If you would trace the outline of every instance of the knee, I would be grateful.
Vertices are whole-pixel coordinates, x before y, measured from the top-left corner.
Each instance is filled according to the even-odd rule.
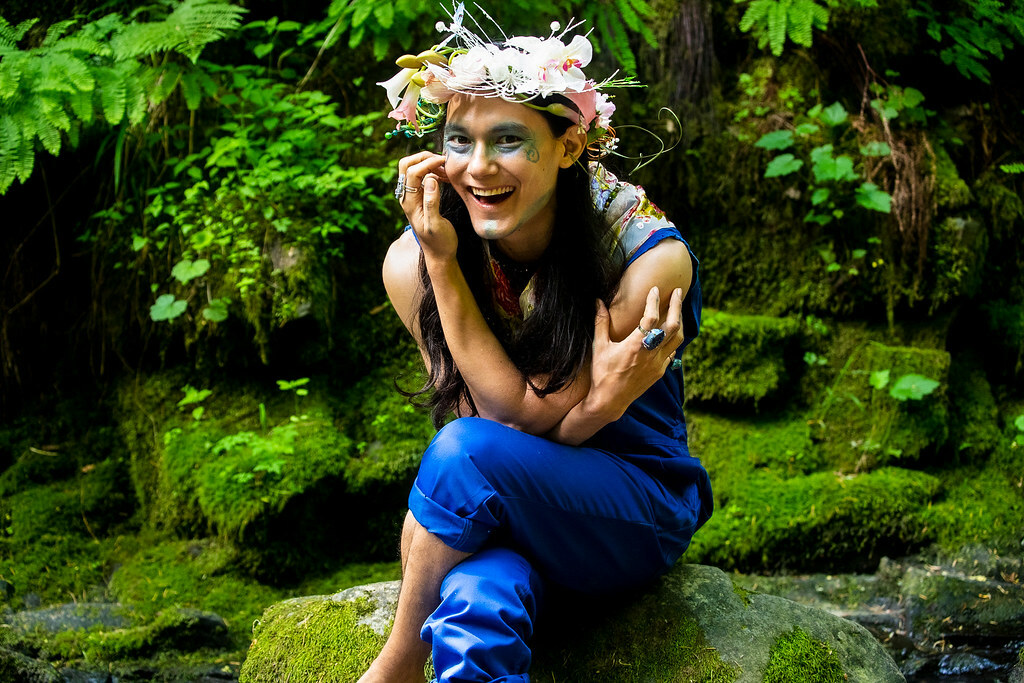
[[[475,471],[501,441],[503,431],[509,429],[498,423],[482,418],[467,417],[457,419],[442,427],[431,442],[426,450],[420,467],[421,473],[434,473],[440,477],[441,473],[459,472],[471,466]]]
[[[539,577],[533,567],[523,556],[509,549],[497,547],[482,550],[454,567],[443,579],[440,592],[442,600],[455,598],[461,601],[472,602],[482,599],[486,602],[499,599],[507,605],[516,603],[532,615],[535,611],[538,594],[541,588]]]

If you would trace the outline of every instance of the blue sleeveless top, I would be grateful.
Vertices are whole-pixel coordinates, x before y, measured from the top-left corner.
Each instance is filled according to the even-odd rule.
[[[696,491],[699,498],[698,528],[710,517],[713,507],[709,478],[699,459],[691,456],[688,448],[686,423],[683,411],[684,379],[681,369],[666,371],[665,376],[634,402],[620,419],[605,426],[583,445],[608,451],[638,466],[670,489]],[[595,205],[610,226],[606,237],[614,259],[622,264],[623,273],[639,257],[665,239],[677,239],[686,246],[692,261],[692,282],[682,304],[683,342],[676,353],[677,359],[689,343],[698,335],[701,321],[702,297],[697,258],[674,224],[648,199],[642,187],[622,182],[600,165],[591,166],[592,190]]]

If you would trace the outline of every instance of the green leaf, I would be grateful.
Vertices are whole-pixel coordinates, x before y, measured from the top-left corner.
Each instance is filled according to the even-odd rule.
[[[852,259],[860,259],[865,257],[868,252],[864,249],[856,249],[851,252]]]
[[[820,115],[820,120],[828,126],[833,127],[841,124],[846,121],[848,115],[847,112],[841,103],[836,102],[823,110]]]
[[[883,389],[888,385],[890,378],[890,370],[875,370],[870,373],[870,383],[873,388],[879,390]]]
[[[894,398],[901,401],[912,400],[920,400],[925,396],[931,394],[935,389],[939,387],[939,382],[917,374],[908,374],[899,378],[889,390],[890,395]]]
[[[792,131],[786,130],[779,130],[763,135],[755,144],[755,146],[761,148],[769,150],[780,150],[785,149],[793,145],[793,135]]]
[[[174,294],[164,294],[159,297],[154,305],[150,309],[150,316],[153,321],[157,321],[170,320],[178,317],[183,314],[187,306],[187,302],[183,300],[176,300]]]
[[[811,199],[812,205],[817,206],[826,201],[830,195],[830,190],[827,188],[817,188],[813,193]]]
[[[815,134],[820,130],[819,126],[812,123],[808,123],[804,122],[796,126],[795,131],[799,136],[807,136]]]
[[[1019,431],[1024,432],[1024,413],[1016,417],[1013,424]]]
[[[212,322],[221,322],[227,319],[228,315],[228,306],[230,302],[229,298],[224,297],[210,301],[209,305],[202,310],[202,314],[203,318]]]
[[[891,154],[891,147],[885,141],[872,141],[865,145],[860,147],[860,153],[866,156],[879,157],[883,157]]]
[[[804,165],[803,161],[795,158],[794,155],[786,153],[778,156],[771,160],[767,166],[764,176],[766,178],[778,177],[788,175],[797,171]]]
[[[188,259],[183,259],[174,266],[171,273],[178,281],[184,284],[195,278],[199,277],[206,273],[210,267],[209,261],[205,259],[199,259],[194,262]]]
[[[880,189],[873,183],[869,182],[865,182],[855,191],[855,198],[858,204],[863,207],[868,209],[885,213],[891,213],[892,196],[888,193]]]

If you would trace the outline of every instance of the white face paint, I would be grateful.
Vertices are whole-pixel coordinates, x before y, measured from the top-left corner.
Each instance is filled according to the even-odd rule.
[[[499,234],[499,229],[498,222],[492,219],[483,221],[482,230],[486,239],[495,239]]]

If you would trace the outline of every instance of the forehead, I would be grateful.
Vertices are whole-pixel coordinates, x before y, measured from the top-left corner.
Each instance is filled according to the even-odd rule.
[[[447,108],[447,125],[474,129],[479,128],[484,129],[504,124],[517,124],[537,132],[545,131],[550,134],[550,129],[545,119],[539,112],[526,106],[499,98],[459,95],[452,99]]]

